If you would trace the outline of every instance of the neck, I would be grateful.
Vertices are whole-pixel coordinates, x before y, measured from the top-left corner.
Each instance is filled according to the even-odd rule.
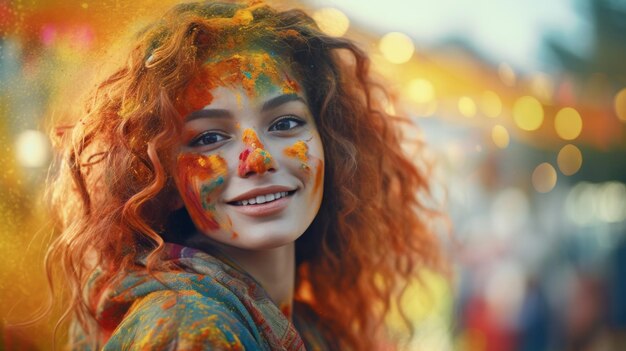
[[[275,248],[263,250],[246,250],[218,243],[201,234],[186,242],[186,244],[193,247],[202,248],[202,244],[210,243],[212,245],[217,247],[249,274],[266,290],[269,296],[287,317],[291,318],[292,307],[295,281],[295,244],[291,243]]]

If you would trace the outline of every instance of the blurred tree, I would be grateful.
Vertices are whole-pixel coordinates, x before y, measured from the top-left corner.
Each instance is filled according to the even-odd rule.
[[[626,58],[626,2],[619,0],[587,0],[580,3],[580,8],[588,11],[590,24],[592,28],[592,41],[588,56],[581,56],[575,53],[554,37],[548,39],[547,45],[556,57],[566,72],[570,73],[578,79],[587,80],[595,74],[602,74],[611,84],[613,89],[620,88],[626,85],[626,66],[624,62]]]

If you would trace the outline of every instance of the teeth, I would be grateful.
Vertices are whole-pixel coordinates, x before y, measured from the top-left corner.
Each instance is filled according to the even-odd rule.
[[[236,203],[236,205],[243,206],[248,205],[261,204],[277,200],[288,195],[288,192],[276,192],[278,193],[262,195],[249,199],[240,201]]]

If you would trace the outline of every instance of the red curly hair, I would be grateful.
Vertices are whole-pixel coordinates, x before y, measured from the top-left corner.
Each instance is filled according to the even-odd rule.
[[[148,253],[148,270],[167,270],[158,259],[171,209],[166,205],[176,192],[172,178],[173,151],[178,145],[182,125],[176,103],[196,72],[211,54],[241,44],[240,39],[279,53],[290,66],[304,90],[323,142],[326,163],[323,201],[317,217],[296,244],[297,265],[296,300],[306,303],[319,315],[321,329],[342,350],[362,350],[375,348],[381,335],[383,318],[393,300],[397,302],[408,280],[425,267],[442,268],[443,262],[437,240],[429,225],[435,214],[423,201],[430,191],[425,169],[420,169],[403,153],[397,121],[402,119],[388,115],[374,96],[379,89],[369,78],[367,56],[349,40],[324,35],[304,12],[296,10],[280,12],[258,2],[252,3],[195,3],[176,6],[161,19],[140,33],[126,63],[95,88],[79,120],[59,134],[57,145],[60,155],[49,190],[61,232],[49,251],[46,263],[50,277],[58,266],[64,279],[70,287],[68,314],[77,319],[95,344],[99,338],[99,331],[94,319],[93,292],[83,293],[95,268],[103,272],[97,285],[104,284],[136,264],[137,257]],[[244,10],[253,16],[241,16]]]

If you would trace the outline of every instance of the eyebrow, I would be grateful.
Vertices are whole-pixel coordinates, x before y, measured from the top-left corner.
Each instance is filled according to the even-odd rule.
[[[203,110],[198,110],[191,113],[185,118],[186,122],[201,118],[219,118],[230,117],[232,116],[231,112],[225,109],[201,109]]]
[[[232,117],[232,113],[228,110],[224,109],[201,109],[203,110],[198,110],[191,113],[184,119],[187,122],[197,119],[204,118],[225,118]],[[268,100],[262,105],[261,111],[264,112],[278,107],[279,106],[292,101],[300,101],[305,103],[304,98],[297,94],[283,94]]]
[[[262,112],[273,109],[279,106],[292,101],[300,101],[305,103],[304,98],[297,94],[291,93],[293,94],[284,94],[270,99],[266,101],[263,105],[261,109]]]

